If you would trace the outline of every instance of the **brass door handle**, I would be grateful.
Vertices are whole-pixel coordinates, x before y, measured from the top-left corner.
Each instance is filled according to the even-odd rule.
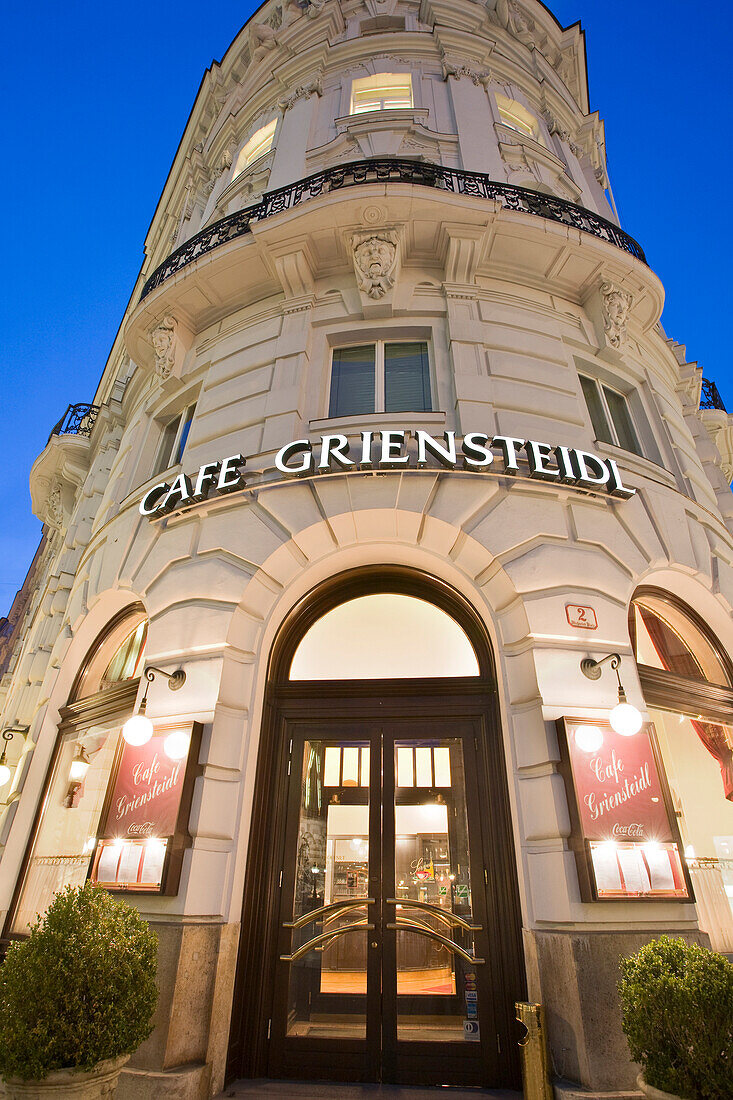
[[[385,926],[391,930],[401,930],[410,931],[437,941],[449,950],[454,952],[473,965],[482,965],[486,961],[482,958],[476,957],[448,938],[438,933],[417,921],[412,921],[405,918],[398,918],[395,923],[389,923]]]
[[[291,954],[280,956],[281,961],[294,962],[306,954],[340,936],[353,931],[365,931],[374,930],[375,926],[364,921],[358,921],[351,924],[345,925],[337,929],[331,930],[312,938]]]
[[[467,931],[483,931],[483,926],[479,924],[472,924],[456,914],[427,903],[407,899],[387,898],[386,903],[391,905],[400,906],[406,909],[414,908],[429,912],[450,927],[460,927]]]
[[[333,903],[308,912],[291,922],[283,922],[283,927],[296,929],[302,927],[323,916],[339,912],[343,913],[359,909],[371,904],[375,904],[375,899],[367,897],[347,899],[343,901]]]

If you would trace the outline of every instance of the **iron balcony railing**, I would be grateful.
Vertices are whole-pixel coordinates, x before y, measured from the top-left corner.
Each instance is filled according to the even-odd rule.
[[[52,430],[49,436],[49,441],[55,435],[71,434],[89,437],[99,412],[99,407],[91,404],[76,404],[68,406],[64,414]]]
[[[709,380],[703,378],[702,383],[700,405],[700,409],[715,409],[727,412],[726,408],[715,383]]]
[[[526,188],[495,182],[486,174],[459,170],[421,161],[393,159],[374,159],[353,162],[329,168],[288,186],[265,193],[259,203],[232,214],[207,227],[178,248],[153,272],[144,285],[141,300],[178,271],[218,247],[249,232],[251,224],[290,209],[307,200],[348,187],[366,184],[404,183],[429,187],[457,194],[500,201],[506,208],[571,226],[608,242],[646,263],[644,252],[636,241],[613,223],[590,211],[562,199]]]

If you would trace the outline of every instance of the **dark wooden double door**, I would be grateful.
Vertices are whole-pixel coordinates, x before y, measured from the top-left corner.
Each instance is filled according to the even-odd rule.
[[[282,871],[277,884],[279,902],[270,909],[276,921],[267,1058],[268,1076],[364,1081],[499,1086],[516,1081],[511,1020],[514,997],[521,996],[521,976],[506,963],[516,955],[516,928],[502,926],[516,912],[496,867],[514,863],[511,853],[492,850],[498,842],[512,847],[508,830],[503,770],[495,792],[485,751],[485,728],[480,716],[355,718],[284,719],[287,770]],[[498,796],[499,829],[492,817],[491,798]]]

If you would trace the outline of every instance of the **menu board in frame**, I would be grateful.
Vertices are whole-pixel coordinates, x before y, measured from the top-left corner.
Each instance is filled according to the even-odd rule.
[[[106,796],[90,872],[90,880],[112,891],[174,896],[178,891],[184,851],[191,843],[188,822],[195,778],[202,773],[198,762],[202,730],[200,722],[179,722],[155,723],[153,737],[143,746],[132,746],[121,739]]]
[[[557,720],[562,773],[567,790],[572,830],[570,843],[576,855],[582,899],[586,901],[611,900],[664,900],[695,901],[685,857],[653,725],[647,722],[636,735],[623,736],[615,732],[607,720],[566,717]]]

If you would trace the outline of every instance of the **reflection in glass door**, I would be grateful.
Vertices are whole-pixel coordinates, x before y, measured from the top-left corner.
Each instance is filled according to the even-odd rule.
[[[468,1042],[463,1020],[478,1019],[476,967],[485,963],[475,952],[474,934],[483,930],[473,920],[463,747],[460,739],[438,739],[430,741],[396,741],[394,748],[394,895],[386,901],[394,910],[387,929],[396,932],[397,1039],[403,1041]]]
[[[298,743],[296,776],[300,776],[296,836],[290,842],[290,860],[294,855],[292,917],[283,921],[283,928],[290,937],[289,949],[280,961],[289,963],[286,1036],[313,1039],[366,1039],[367,1001],[368,935],[375,930],[369,909],[375,902],[369,897],[370,813],[370,748],[369,743],[308,738]]]
[[[448,731],[439,723],[404,721],[380,729],[363,722],[335,725],[300,723],[292,729],[288,815],[281,894],[280,928],[270,1049],[270,1071],[273,1075],[474,1084],[491,1083],[495,1048],[483,1041],[491,1028],[489,998],[485,996],[486,921],[474,727],[467,719]]]

